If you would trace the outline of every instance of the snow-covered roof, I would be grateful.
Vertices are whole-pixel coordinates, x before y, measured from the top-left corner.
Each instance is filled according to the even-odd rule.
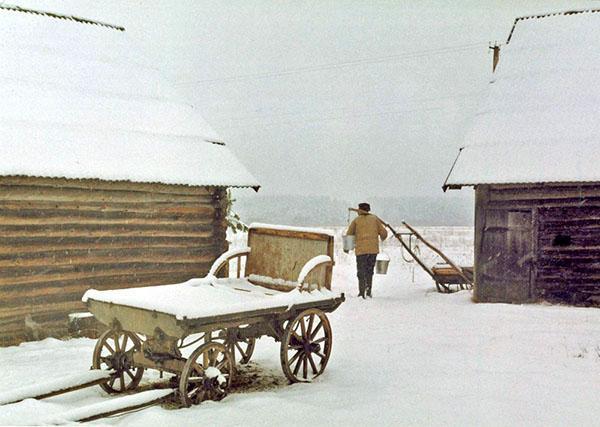
[[[22,9],[2,4],[0,8],[0,139],[0,175],[16,175],[158,182],[172,184],[259,187],[258,183],[223,143],[194,107],[183,100],[173,87],[139,51],[123,27],[76,17]]]
[[[445,183],[444,188],[458,188],[465,185],[555,182],[595,182],[600,181],[600,87],[597,80],[600,73],[600,57],[597,53],[597,47],[600,43],[600,14],[595,9],[518,18],[507,43],[500,48],[500,60],[492,79],[487,100],[478,113]]]

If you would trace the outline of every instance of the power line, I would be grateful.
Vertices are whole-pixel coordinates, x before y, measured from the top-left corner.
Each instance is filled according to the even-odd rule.
[[[445,110],[447,109],[444,107],[423,107],[419,108],[387,111],[381,111],[369,113],[361,113],[347,114],[332,116],[321,116],[312,118],[308,118],[305,120],[290,120],[280,121],[261,123],[260,126],[262,128],[279,125],[290,124],[298,125],[303,124],[310,124],[320,122],[332,121],[351,118],[357,118],[380,117],[390,115],[405,114],[417,112],[425,112]],[[225,126],[221,129],[226,129],[230,130],[243,128],[247,128],[247,125],[241,125],[237,126]]]
[[[226,117],[229,121],[258,120],[275,117],[288,118],[300,117],[301,119],[296,123],[303,123],[324,121],[355,117],[367,117],[380,115],[397,114],[404,112],[409,112],[424,111],[432,109],[444,109],[444,107],[427,107],[420,105],[419,108],[412,108],[400,110],[367,112],[350,112],[347,114],[340,114],[327,116],[323,116],[323,113],[330,113],[343,112],[349,110],[349,108],[336,108],[319,111],[320,116],[307,116],[307,114],[302,112],[273,114],[263,115],[256,115],[236,117]],[[472,91],[445,96],[421,98],[408,100],[408,104],[423,104],[430,102],[459,98],[468,98],[478,96],[484,91]],[[289,123],[289,121],[273,121],[259,124],[261,126],[266,126]],[[379,107],[386,106],[394,106],[400,104],[397,102],[390,102],[378,104]],[[227,126],[226,129],[233,129],[245,127],[248,125]]]
[[[251,79],[257,79],[291,75],[310,72],[326,71],[326,70],[343,68],[360,65],[367,65],[402,59],[410,59],[422,57],[469,50],[474,48],[483,46],[482,42],[475,44],[444,48],[438,48],[395,55],[369,58],[352,61],[339,62],[312,66],[301,67],[274,72],[250,74],[211,79],[206,79],[189,82],[177,83],[180,85],[201,84],[219,82],[230,82]]]
[[[293,68],[272,72],[250,74],[238,75],[220,78],[206,79],[184,82],[174,83],[179,86],[201,84],[209,84],[219,82],[232,82],[253,79],[258,79],[291,75],[303,73],[316,72],[349,67],[354,66],[368,65],[403,59],[410,59],[443,54],[457,53],[488,45],[483,43],[472,43],[462,45],[450,46],[409,52],[393,55],[365,58],[357,60],[330,63],[318,65]]]

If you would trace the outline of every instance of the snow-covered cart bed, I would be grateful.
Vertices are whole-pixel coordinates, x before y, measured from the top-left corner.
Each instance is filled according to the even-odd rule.
[[[332,347],[332,332],[326,313],[335,310],[344,300],[344,294],[336,294],[330,291],[333,259],[333,235],[323,230],[292,228],[257,224],[251,226],[248,235],[248,247],[228,252],[217,259],[206,277],[179,284],[105,291],[89,290],[83,298],[96,318],[110,327],[98,340],[93,354],[93,369],[113,370],[110,380],[100,386],[110,394],[136,390],[145,369],[155,369],[175,374],[180,400],[186,406],[208,399],[217,400],[223,398],[231,382],[236,362],[247,363],[251,358],[256,338],[266,335],[281,343],[280,356],[283,372],[291,382],[309,381],[321,374],[327,365]],[[181,349],[199,343],[188,358],[183,357]]]

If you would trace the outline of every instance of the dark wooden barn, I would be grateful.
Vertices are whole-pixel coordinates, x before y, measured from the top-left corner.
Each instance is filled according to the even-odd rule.
[[[489,98],[475,119],[444,186],[444,190],[473,186],[475,190],[475,276],[474,297],[476,301],[521,303],[544,300],[550,302],[583,305],[600,305],[600,152],[600,126],[599,115],[600,87],[597,83],[598,55],[590,55],[589,48],[600,43],[600,14],[592,10],[518,18],[505,45],[500,48],[500,60],[490,83]]]
[[[176,283],[206,274],[211,264],[226,248],[227,187],[259,187],[254,179],[188,103],[183,102],[153,67],[144,65],[132,49],[124,28],[71,17],[15,9],[11,6],[0,6],[0,62],[4,70],[0,78],[0,92],[5,108],[0,108],[0,313],[0,346],[48,335],[63,335],[67,330],[67,314],[83,310],[81,296],[88,288],[103,289]]]

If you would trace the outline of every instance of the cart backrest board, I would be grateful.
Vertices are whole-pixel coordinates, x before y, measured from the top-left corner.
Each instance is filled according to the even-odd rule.
[[[248,245],[251,249],[246,262],[245,272],[247,277],[252,274],[290,281],[296,281],[304,264],[317,255],[328,255],[333,261],[334,241],[333,235],[323,232],[309,231],[293,229],[272,228],[257,226],[249,228],[248,237]],[[328,266],[316,270],[307,277],[305,282],[319,285],[331,290],[332,267]]]

